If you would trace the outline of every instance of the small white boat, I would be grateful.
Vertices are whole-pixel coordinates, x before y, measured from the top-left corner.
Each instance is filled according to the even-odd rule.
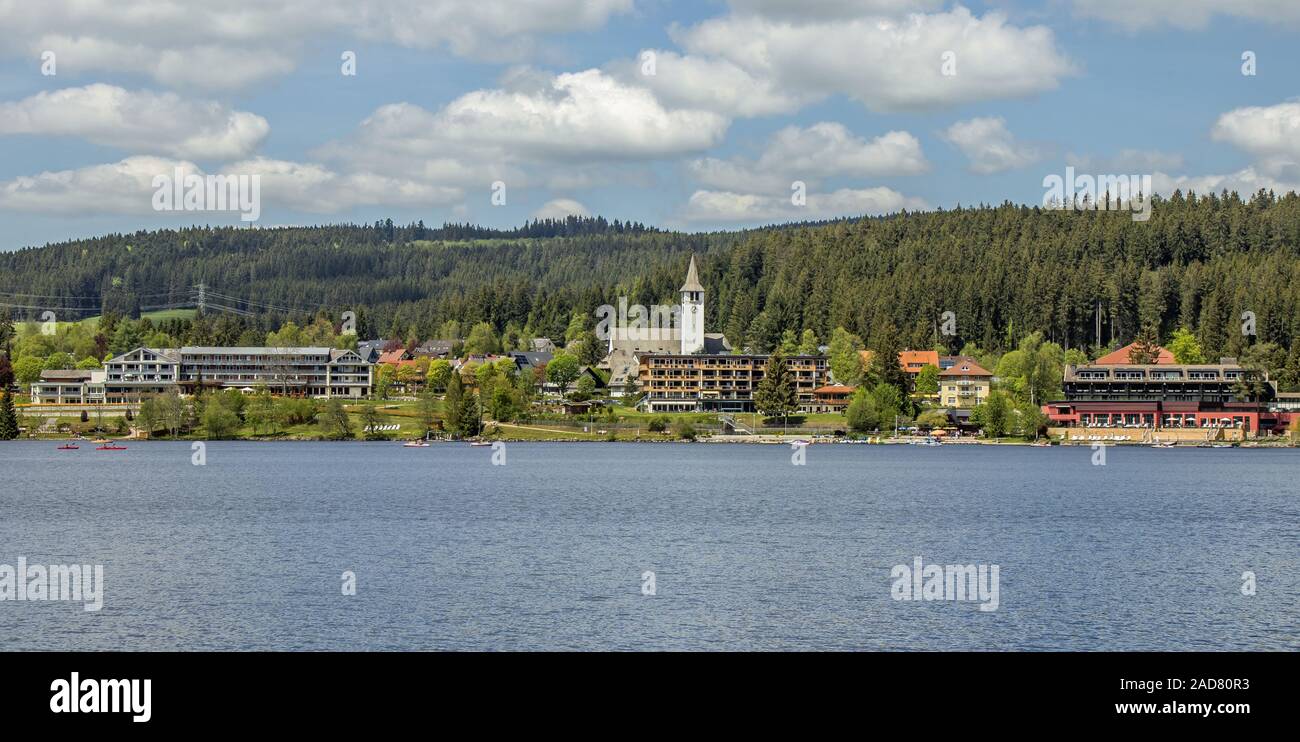
[[[940,441],[932,437],[928,437],[921,440],[912,441],[911,444],[921,446],[939,446],[943,445]]]
[[[416,440],[404,442],[402,447],[430,447],[431,444],[426,441]]]
[[[472,446],[491,446],[493,442],[485,441],[473,441],[469,443]]]

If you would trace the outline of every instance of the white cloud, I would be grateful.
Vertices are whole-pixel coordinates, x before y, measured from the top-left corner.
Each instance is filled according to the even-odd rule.
[[[1171,175],[1159,170],[1153,176],[1153,191],[1167,196],[1177,189],[1202,193],[1234,191],[1246,198],[1262,189],[1282,193],[1300,190],[1300,102],[1292,101],[1271,106],[1238,108],[1221,115],[1211,130],[1211,138],[1227,143],[1253,156],[1255,160],[1249,165],[1232,173],[1192,175]]]
[[[1280,157],[1300,161],[1300,102],[1288,102],[1267,107],[1251,107],[1239,108],[1221,115],[1212,130],[1211,135],[1216,141],[1224,141],[1259,157],[1274,158]]]
[[[262,197],[271,203],[316,213],[338,213],[357,206],[372,205],[418,207],[446,206],[464,199],[464,192],[457,188],[391,177],[370,172],[338,173],[318,164],[258,158],[232,164],[222,169],[224,174],[260,175]]]
[[[1300,173],[1292,173],[1293,180],[1283,180],[1252,166],[1233,173],[1205,175],[1171,175],[1161,172],[1155,173],[1152,178],[1152,191],[1166,197],[1172,194],[1174,190],[1180,189],[1185,193],[1192,191],[1202,195],[1225,191],[1236,192],[1245,199],[1264,188],[1279,193],[1300,190]]]
[[[1094,174],[1109,173],[1144,174],[1159,171],[1170,171],[1179,170],[1184,167],[1185,159],[1183,154],[1153,150],[1142,150],[1127,148],[1112,156],[1080,155],[1071,153],[1066,156],[1065,162],[1074,166],[1077,172]]]
[[[172,177],[178,167],[183,176],[206,174],[190,161],[138,155],[113,163],[19,177],[0,184],[0,209],[19,212],[82,216],[101,214],[124,214],[137,215],[155,213],[152,201],[155,192],[154,179],[159,176]],[[339,174],[319,165],[258,158],[230,164],[219,172],[225,175],[260,175],[261,198],[266,202],[317,213],[337,213],[359,205],[442,206],[463,200],[463,191],[363,172]]]
[[[685,221],[700,223],[737,223],[754,224],[783,221],[816,220],[846,216],[878,215],[896,212],[903,209],[916,210],[929,208],[925,201],[904,195],[885,186],[862,189],[841,189],[828,193],[808,192],[805,206],[795,206],[789,196],[774,196],[726,191],[698,190],[689,198],[683,217]]]
[[[732,117],[751,117],[793,112],[822,97],[821,93],[779,89],[776,79],[756,77],[740,66],[725,59],[683,55],[669,50],[643,50],[641,54],[653,54],[653,75],[646,73],[646,60],[639,54],[636,60],[621,60],[609,65],[610,72],[630,85],[639,85],[650,89],[660,101],[670,106],[714,111]]]
[[[969,159],[969,169],[976,174],[992,174],[1025,167],[1041,159],[1042,151],[1035,145],[1017,142],[1001,118],[983,117],[955,123],[944,132],[944,138],[957,147]]]
[[[581,72],[560,74],[544,81],[530,80],[514,89],[479,90],[467,94],[450,103],[438,115],[442,135],[452,140],[509,147],[536,158],[567,158],[648,159],[705,149],[718,143],[729,125],[726,118],[712,112],[684,109],[668,110],[644,89],[625,85],[602,71],[591,69]]]
[[[234,89],[291,72],[306,44],[330,36],[418,48],[448,48],[455,54],[498,60],[520,58],[534,52],[539,35],[597,30],[613,16],[631,11],[632,0],[410,0],[280,0],[224,0],[220,3],[192,0],[43,0],[36,2],[0,2],[0,47],[31,59],[47,49],[56,52],[61,71],[107,70],[143,74],[168,85],[194,85],[218,89]]]
[[[408,102],[383,106],[366,118],[350,136],[317,149],[315,156],[350,170],[366,169],[445,186],[486,189],[498,179],[512,188],[546,185],[559,190],[589,187],[607,181],[646,183],[644,164],[700,152],[720,143],[729,123],[725,117],[706,111],[666,108],[645,88],[629,86],[601,71],[594,70],[549,76],[530,70],[514,71],[499,88],[469,92],[434,112]]]
[[[788,189],[793,180],[812,182],[835,176],[888,176],[921,174],[929,169],[919,141],[907,131],[892,131],[868,141],[854,135],[840,123],[820,122],[807,127],[789,126],[777,132],[757,160],[704,158],[692,162],[689,167],[702,183],[712,188],[743,191],[775,191]]]
[[[41,213],[74,216],[101,214],[140,214],[153,213],[151,200],[154,189],[152,182],[157,175],[172,175],[177,167],[186,175],[201,172],[193,163],[163,158],[141,156],[127,158],[119,162],[21,177],[0,183],[0,209],[25,213]]]
[[[549,201],[540,208],[533,212],[532,217],[538,219],[549,219],[562,220],[571,215],[580,216],[589,216],[589,212],[585,206],[576,200],[565,198],[560,198]]]
[[[1021,28],[1008,25],[1003,15],[991,12],[980,18],[961,6],[944,13],[910,15],[900,18],[867,15],[829,20],[779,20],[756,15],[734,15],[708,20],[689,28],[674,30],[674,38],[690,55],[729,61],[783,96],[822,97],[842,93],[875,110],[921,110],[986,100],[1027,96],[1055,89],[1062,78],[1075,72],[1074,66],[1057,47],[1052,30],[1042,26]],[[955,54],[955,75],[945,76],[942,67],[945,52]]]
[[[110,85],[94,84],[87,86],[40,93],[16,102],[0,103],[0,135],[15,134],[69,136],[130,151],[197,159],[228,159],[248,156],[263,140],[270,128],[266,120],[255,114],[232,110],[218,103],[187,101],[172,93],[133,92]]]
[[[1081,16],[1098,18],[1131,30],[1168,26],[1185,29],[1204,29],[1215,16],[1242,18],[1274,24],[1300,25],[1300,5],[1293,0],[1173,0],[1074,0],[1074,12]]]
[[[789,0],[728,0],[728,4],[738,14],[750,14],[773,18],[796,19],[829,19],[855,17],[865,15],[896,15],[909,12],[933,10],[943,6],[945,0],[802,0],[796,3]]]

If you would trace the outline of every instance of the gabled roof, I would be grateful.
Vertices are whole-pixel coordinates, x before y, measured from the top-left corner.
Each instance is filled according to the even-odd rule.
[[[360,354],[349,349],[332,349],[330,352],[331,358],[329,363],[334,363],[347,360],[346,361],[350,363],[369,363]]]
[[[404,359],[406,355],[406,352],[404,348],[398,349],[381,353],[378,360],[378,363],[384,363],[395,364]]]
[[[900,364],[903,369],[909,371],[918,371],[926,365],[939,366],[939,356],[937,352],[932,350],[904,350],[900,352]]]
[[[128,357],[140,351],[144,351],[168,362],[179,362],[179,351],[175,349],[138,347],[111,358],[105,363],[119,362]]]
[[[1129,353],[1135,347],[1136,341],[1103,356],[1095,361],[1093,365],[1122,365],[1131,363]],[[1176,360],[1173,354],[1162,346],[1158,346],[1157,364],[1174,364]]]
[[[698,276],[694,255],[691,255],[688,273],[685,282],[679,291],[683,292],[703,292],[704,288],[700,283]]]
[[[956,362],[953,366],[940,372],[939,376],[944,377],[973,377],[977,376],[988,377],[992,378],[992,373],[980,366],[974,359],[968,358],[962,358]]]

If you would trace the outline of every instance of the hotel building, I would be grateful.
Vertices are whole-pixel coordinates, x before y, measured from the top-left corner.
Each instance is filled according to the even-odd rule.
[[[33,404],[116,404],[137,402],[143,398],[176,390],[183,393],[192,393],[201,387],[205,389],[235,388],[247,392],[269,389],[274,394],[328,398],[336,397],[359,398],[369,396],[373,385],[373,366],[353,351],[319,347],[289,348],[263,347],[191,347],[176,349],[139,348],[106,361],[103,370],[66,372],[46,371],[31,389]]]
[[[641,404],[648,412],[750,412],[755,410],[753,396],[765,373],[769,355],[709,355],[650,354],[640,356],[640,386],[646,395]],[[818,404],[815,391],[828,383],[829,363],[825,356],[791,356],[786,359],[794,385],[800,411],[813,412]]]
[[[1233,358],[1224,358],[1217,364],[1098,364],[1066,367],[1063,382],[1065,400],[1044,405],[1043,410],[1057,427],[1130,428],[1158,430],[1202,429],[1210,433],[1221,428],[1240,432],[1239,438],[1284,431],[1292,414],[1270,405],[1267,400],[1246,400],[1238,396],[1236,386],[1246,372]],[[1272,387],[1267,385],[1268,397],[1272,397]]]

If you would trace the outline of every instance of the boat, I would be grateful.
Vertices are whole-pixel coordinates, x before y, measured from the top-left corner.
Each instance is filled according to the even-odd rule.
[[[110,442],[103,445],[98,446],[95,450],[126,450],[127,446],[122,446],[115,443]]]
[[[473,441],[469,443],[472,446],[491,446],[493,442],[485,441]]]
[[[57,450],[79,450],[79,446],[74,444],[66,443],[67,444],[60,445]]]
[[[810,445],[811,441],[804,439],[797,439],[792,441],[791,440],[791,445],[804,446]]]
[[[927,437],[927,438],[910,442],[912,445],[925,446],[939,446],[943,445],[940,441],[933,437]]]
[[[1051,445],[1050,441],[1040,441],[1031,444],[1032,447],[1050,447]]]
[[[1151,445],[1151,447],[1156,448],[1175,448],[1177,444],[1171,440],[1166,442],[1157,442]]]
[[[99,438],[91,441],[92,443],[99,444],[108,444],[112,442],[108,439],[104,438]]]
[[[406,441],[408,442],[403,443],[403,447],[430,447],[431,444],[426,441],[418,440]]]

